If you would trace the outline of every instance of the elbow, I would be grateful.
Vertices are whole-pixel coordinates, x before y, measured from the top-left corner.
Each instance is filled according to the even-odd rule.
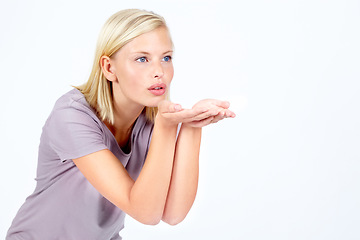
[[[143,224],[148,225],[156,225],[160,223],[160,221],[162,221],[172,226],[174,226],[178,224],[183,221],[186,215],[184,216],[181,214],[168,214],[150,213],[148,214],[143,214],[135,216],[133,216],[133,218]]]
[[[174,226],[180,223],[182,221],[179,221],[175,219],[173,220],[167,220],[163,221],[170,225],[173,226]]]
[[[156,225],[160,223],[161,217],[160,217],[156,215],[147,215],[149,216],[134,217],[134,219],[143,224],[148,225]]]
[[[141,222],[144,224],[147,225],[154,225],[152,226],[156,225],[160,223],[160,219],[156,218],[154,218],[152,219],[147,220]]]
[[[178,224],[183,221],[185,217],[177,216],[163,216],[162,221],[172,226],[174,226]]]
[[[166,223],[172,226],[174,226],[178,224],[184,220],[187,214],[173,213],[172,214],[166,213],[159,214],[158,212],[154,212],[146,214],[145,215],[143,210],[140,215],[132,216],[133,218],[143,224],[148,225],[155,225],[159,224],[161,220]]]

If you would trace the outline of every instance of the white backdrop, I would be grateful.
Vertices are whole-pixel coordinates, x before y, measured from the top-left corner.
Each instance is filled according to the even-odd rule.
[[[174,63],[175,75],[172,86],[172,100],[187,106],[202,98],[218,98],[230,100],[238,117],[204,128],[201,155],[201,172],[198,195],[193,207],[186,220],[174,227],[162,223],[156,226],[145,226],[127,217],[122,235],[126,239],[240,239],[253,240],[274,239],[278,240],[315,239],[360,239],[360,126],[360,82],[360,1],[342,0],[334,1],[306,0],[302,1],[260,0],[249,1],[211,0],[168,1],[164,0],[110,1],[51,1],[1,0],[0,4],[1,132],[1,157],[0,180],[1,193],[0,218],[0,239],[4,236],[16,212],[25,199],[34,189],[38,147],[41,129],[57,98],[76,85],[85,82],[89,73],[99,30],[109,16],[119,10],[127,8],[140,8],[155,11],[167,19],[176,48]]]

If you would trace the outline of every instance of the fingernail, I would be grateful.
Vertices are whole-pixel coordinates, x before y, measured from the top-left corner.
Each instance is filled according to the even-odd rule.
[[[175,105],[174,109],[177,111],[181,110],[181,105],[177,105],[179,104]]]

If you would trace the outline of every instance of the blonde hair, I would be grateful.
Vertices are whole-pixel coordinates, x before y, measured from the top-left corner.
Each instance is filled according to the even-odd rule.
[[[112,90],[112,83],[105,78],[101,69],[100,63],[100,59],[102,56],[106,56],[110,57],[130,41],[142,34],[152,31],[159,27],[167,27],[164,18],[152,12],[136,9],[127,9],[118,12],[111,16],[106,22],[100,32],[96,48],[95,57],[91,73],[87,82],[80,86],[75,87],[83,93],[88,102],[97,112],[102,121],[107,121],[111,124],[114,124],[114,116]],[[153,121],[158,111],[157,107],[146,107],[146,116],[148,120]]]

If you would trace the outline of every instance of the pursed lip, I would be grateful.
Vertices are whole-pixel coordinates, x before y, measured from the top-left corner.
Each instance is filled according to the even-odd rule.
[[[162,89],[166,89],[166,84],[162,83],[157,83],[159,84],[155,84],[149,87],[148,90],[153,90]]]

